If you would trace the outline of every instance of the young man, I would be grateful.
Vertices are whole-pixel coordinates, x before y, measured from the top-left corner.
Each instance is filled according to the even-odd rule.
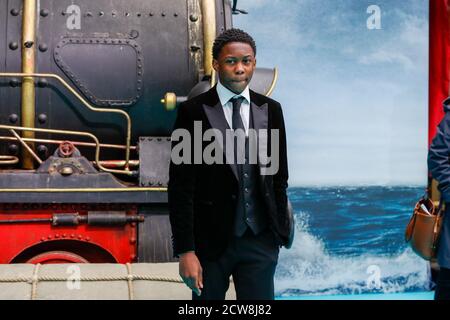
[[[219,77],[218,84],[205,93],[180,104],[174,130],[181,129],[193,136],[200,130],[201,135],[210,128],[223,134],[216,136],[223,139],[223,159],[212,164],[204,160],[205,141],[200,141],[201,150],[195,148],[196,141],[191,142],[192,147],[185,155],[193,161],[175,164],[172,158],[168,191],[174,253],[178,257],[180,274],[187,286],[193,290],[193,299],[206,299],[223,300],[229,285],[229,280],[232,275],[238,299],[274,299],[274,285],[273,281],[280,246],[288,243],[289,229],[286,192],[288,177],[285,126],[281,107],[278,102],[248,89],[256,64],[256,46],[252,37],[240,29],[229,29],[216,38],[213,48],[213,66]],[[278,163],[278,170],[269,174],[265,173],[259,157],[257,163],[250,161],[252,149],[249,137],[252,130],[258,133],[265,129],[267,134],[268,157]],[[225,138],[231,132],[245,132],[244,144],[228,145]],[[245,162],[239,161],[236,155],[239,149],[245,156]],[[193,164],[196,156],[202,157],[201,163]],[[276,139],[272,137],[271,132],[277,132]],[[173,140],[172,150],[178,144]],[[227,160],[229,153],[233,161]]]

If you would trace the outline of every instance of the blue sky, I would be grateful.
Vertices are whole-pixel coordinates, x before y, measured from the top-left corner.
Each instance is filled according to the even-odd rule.
[[[272,97],[283,105],[288,135],[290,186],[373,185],[425,185],[427,179],[426,158],[427,154],[428,84],[428,0],[394,0],[386,1],[344,0],[240,0],[237,7],[247,10],[250,14],[234,16],[234,26],[244,29],[253,36],[257,44],[257,65],[263,67],[277,67],[279,71],[279,80]],[[366,9],[371,5],[378,5],[381,10],[381,30],[368,30],[366,21],[370,16]]]

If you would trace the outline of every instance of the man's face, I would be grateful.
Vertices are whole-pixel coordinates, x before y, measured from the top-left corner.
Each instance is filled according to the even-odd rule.
[[[218,73],[221,82],[226,88],[239,95],[246,87],[249,83],[253,75],[254,69],[256,65],[256,59],[252,48],[249,44],[241,42],[230,42],[223,46],[220,52],[217,60],[213,58],[213,67]]]

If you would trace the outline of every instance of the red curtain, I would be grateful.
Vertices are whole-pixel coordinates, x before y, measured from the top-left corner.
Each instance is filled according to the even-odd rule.
[[[449,96],[450,73],[450,0],[430,0],[430,45],[429,52],[430,56],[429,61],[429,144],[436,133],[436,128],[444,114],[442,106],[442,102]]]

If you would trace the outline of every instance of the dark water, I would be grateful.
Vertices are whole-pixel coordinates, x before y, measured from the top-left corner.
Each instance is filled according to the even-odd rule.
[[[342,294],[411,292],[429,290],[429,277],[428,264],[413,253],[404,242],[404,231],[415,203],[424,194],[424,187],[342,187],[338,188],[289,188],[289,198],[296,214],[296,235],[293,248],[289,250],[283,249],[280,253],[280,259],[276,275],[276,294],[283,296],[313,294]]]

